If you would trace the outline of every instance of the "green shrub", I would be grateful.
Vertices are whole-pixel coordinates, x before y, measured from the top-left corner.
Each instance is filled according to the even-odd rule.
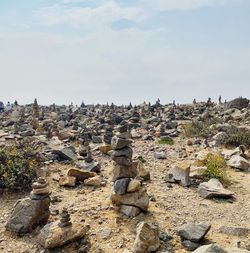
[[[186,137],[199,137],[206,138],[214,134],[211,128],[210,127],[214,122],[210,120],[205,122],[201,121],[193,120],[193,121],[183,125],[184,132]]]
[[[249,130],[247,131],[240,131],[237,133],[236,133],[229,135],[228,139],[226,143],[227,146],[230,146],[237,147],[241,145],[245,146],[246,148],[250,148],[250,132]]]
[[[5,188],[10,190],[21,189],[29,188],[36,175],[35,171],[39,165],[39,160],[36,152],[33,147],[26,143],[18,143],[20,144],[5,147],[0,149],[0,188]]]
[[[173,145],[174,144],[174,140],[172,138],[168,137],[165,137],[161,138],[158,142],[158,144],[169,145]]]
[[[204,173],[203,176],[208,180],[212,178],[216,178],[222,182],[223,183],[228,183],[228,178],[226,168],[227,170],[227,166],[226,162],[223,157],[217,154],[208,154],[204,162],[203,161],[203,165],[207,167],[207,169]]]

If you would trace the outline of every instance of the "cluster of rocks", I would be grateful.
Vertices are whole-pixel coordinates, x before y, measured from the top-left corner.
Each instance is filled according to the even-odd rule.
[[[114,162],[113,175],[112,181],[114,182],[113,191],[111,197],[112,203],[119,207],[120,212],[128,216],[133,217],[137,215],[142,211],[147,211],[149,203],[149,198],[147,194],[146,189],[141,185],[141,181],[136,178],[137,174],[136,168],[133,164],[132,157],[133,151],[130,145],[131,144],[130,135],[128,131],[128,126],[126,122],[118,127],[118,132],[112,139],[111,144],[113,150],[111,156]]]

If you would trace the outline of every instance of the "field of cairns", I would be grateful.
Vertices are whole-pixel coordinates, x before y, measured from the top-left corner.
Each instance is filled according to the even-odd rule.
[[[187,104],[178,104],[174,102],[163,105],[159,99],[154,103],[144,102],[138,105],[94,104],[69,105],[65,106],[58,105],[44,106],[35,98],[32,104],[20,105],[17,100],[10,108],[0,113],[0,252],[5,253],[183,253],[191,252],[200,253],[250,253],[250,99],[243,97],[237,97],[230,101],[223,102],[220,97],[216,102],[209,98],[204,102],[194,100]]]

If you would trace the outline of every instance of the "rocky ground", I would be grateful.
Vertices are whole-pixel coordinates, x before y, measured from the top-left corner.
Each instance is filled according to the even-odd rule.
[[[224,248],[230,248],[240,246],[240,248],[250,250],[250,232],[241,236],[223,233],[221,229],[224,226],[250,229],[250,176],[249,171],[236,169],[228,166],[227,171],[229,182],[225,187],[234,193],[234,198],[219,198],[205,199],[198,195],[198,184],[203,181],[192,177],[192,165],[190,174],[191,184],[188,188],[177,184],[171,184],[166,182],[165,178],[170,168],[178,162],[195,163],[198,159],[196,154],[203,152],[211,152],[219,154],[223,151],[230,150],[222,145],[208,145],[194,144],[195,138],[190,144],[190,139],[179,133],[174,139],[174,145],[157,144],[158,138],[144,141],[142,137],[134,136],[132,146],[135,157],[142,156],[146,161],[143,167],[150,172],[150,180],[142,182],[147,190],[150,200],[148,211],[133,218],[129,218],[118,212],[116,207],[111,203],[110,198],[113,182],[111,182],[113,166],[111,158],[98,150],[100,144],[90,143],[94,159],[100,163],[101,167],[100,175],[106,184],[99,187],[87,186],[82,183],[72,187],[63,187],[59,185],[59,176],[65,176],[70,168],[75,168],[75,164],[70,161],[64,161],[45,164],[47,178],[51,192],[50,218],[49,223],[59,219],[59,213],[66,206],[71,216],[72,224],[83,222],[91,227],[86,235],[91,246],[88,252],[95,253],[101,252],[110,253],[124,253],[126,249],[132,249],[136,234],[136,226],[140,221],[153,222],[159,226],[161,243],[157,252],[190,252],[183,248],[180,237],[177,233],[177,228],[189,222],[207,222],[211,224],[211,228],[202,244],[216,243]],[[20,192],[11,193],[5,191],[0,197],[1,206],[0,213],[0,252],[40,253],[45,252],[79,252],[79,241],[67,245],[58,249],[47,251],[36,241],[41,227],[37,227],[33,232],[20,237],[12,232],[6,231],[5,225],[17,200],[29,196],[29,192]],[[164,152],[166,159],[157,159],[154,153]],[[248,127],[248,120],[241,123]]]

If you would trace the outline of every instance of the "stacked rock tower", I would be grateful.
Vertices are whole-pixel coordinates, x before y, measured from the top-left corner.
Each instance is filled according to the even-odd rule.
[[[132,161],[133,151],[130,145],[132,142],[130,139],[130,134],[128,131],[128,126],[126,122],[122,122],[122,123],[118,128],[118,133],[112,138],[111,145],[113,150],[111,156],[114,162],[113,175],[112,181],[114,182],[113,191],[111,196],[111,200],[114,205],[118,207],[120,212],[128,216],[133,217],[137,215],[142,211],[147,211],[149,203],[149,198],[147,194],[146,189],[141,186],[140,180],[136,179],[137,174],[137,170]]]

